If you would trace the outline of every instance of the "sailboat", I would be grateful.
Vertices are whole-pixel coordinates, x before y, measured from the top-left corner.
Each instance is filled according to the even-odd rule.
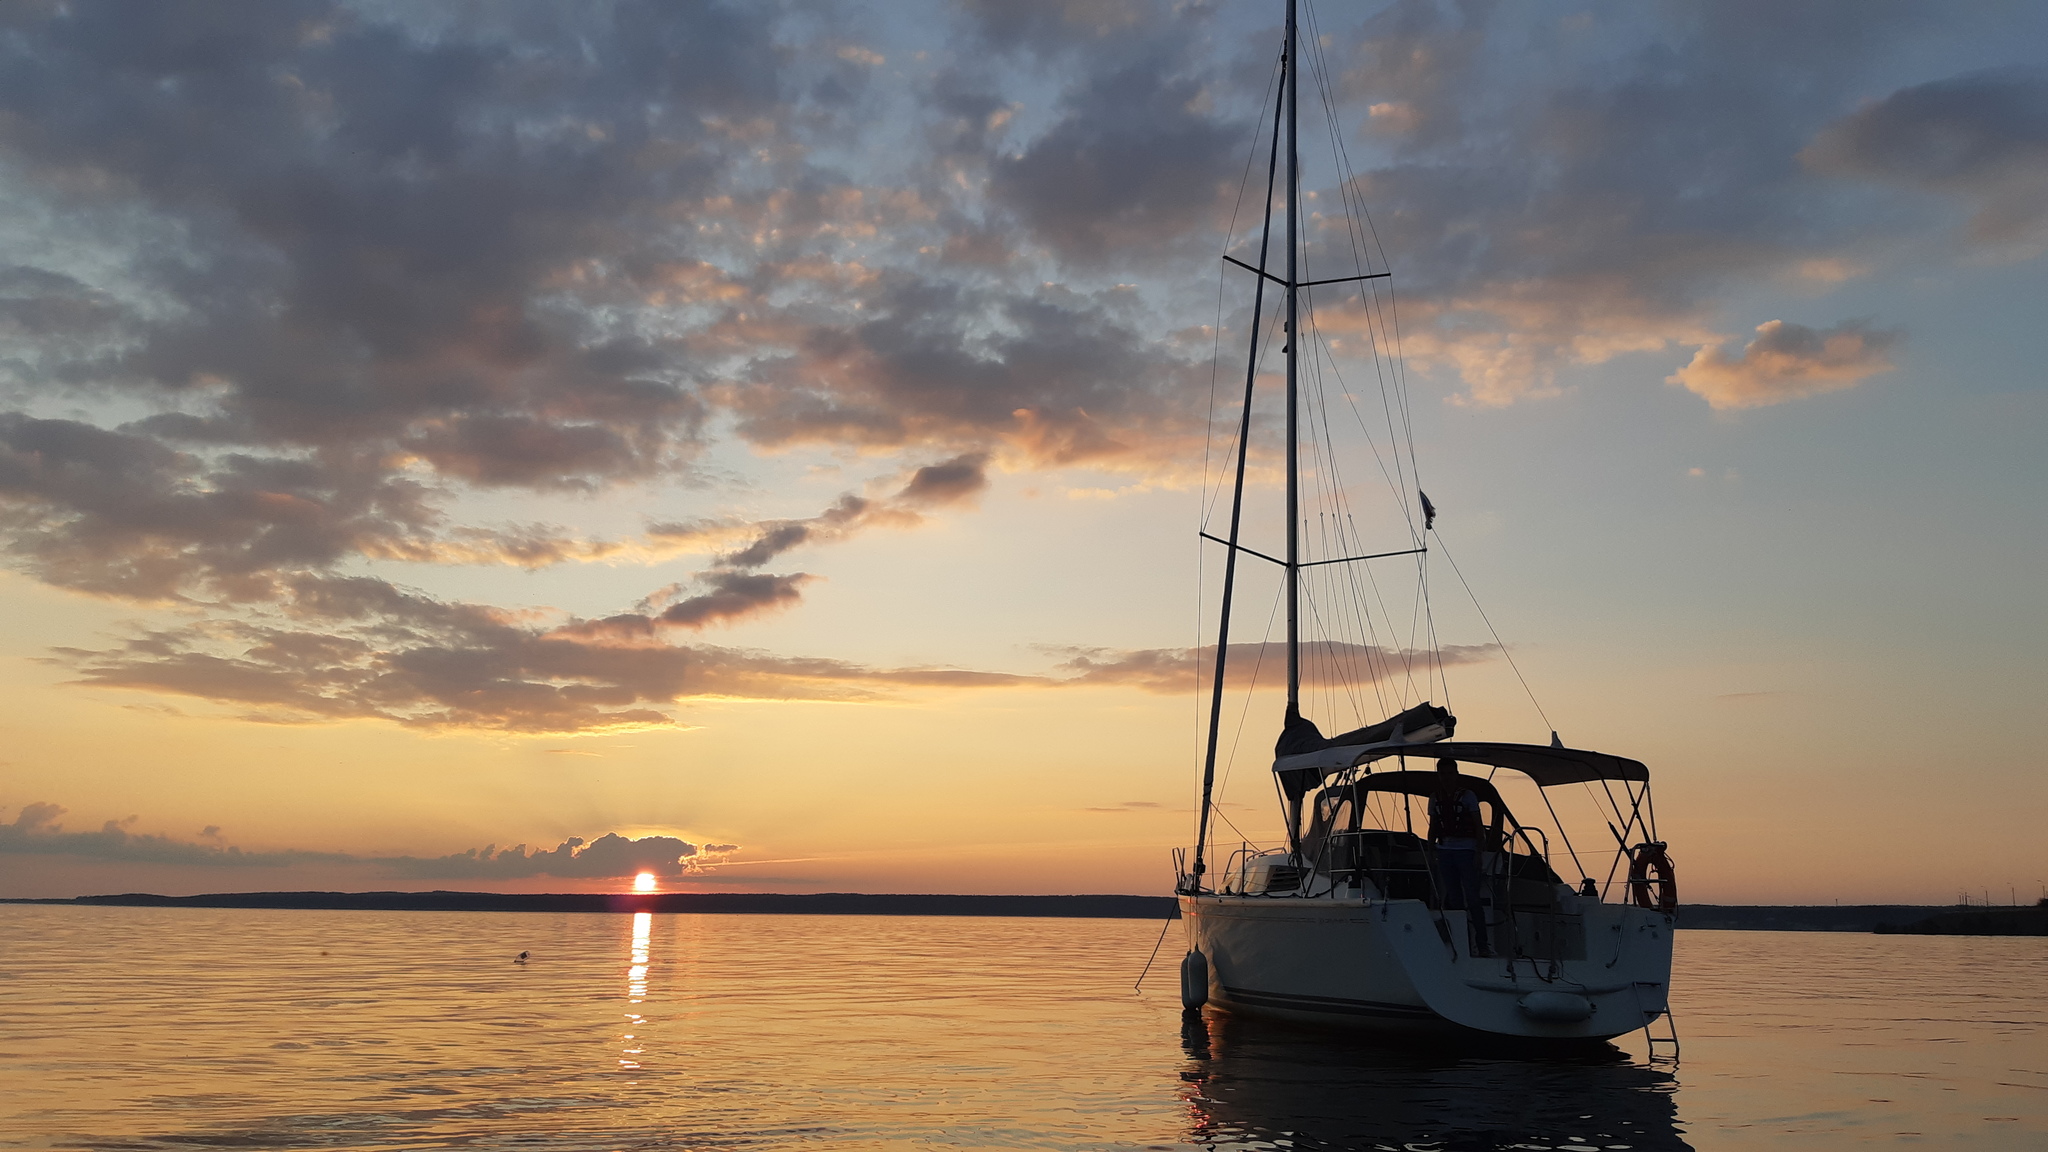
[[[1389,1033],[1584,1043],[1641,1030],[1676,1046],[1667,1011],[1677,887],[1666,844],[1658,836],[1647,766],[1632,758],[1566,746],[1556,733],[1534,744],[1460,739],[1450,708],[1422,699],[1383,719],[1330,737],[1302,710],[1305,649],[1325,683],[1344,671],[1334,653],[1386,663],[1398,655],[1385,647],[1303,640],[1304,578],[1399,557],[1414,565],[1424,597],[1436,512],[1418,486],[1399,495],[1410,531],[1409,547],[1352,555],[1312,556],[1303,531],[1303,356],[1317,339],[1311,289],[1373,293],[1390,271],[1311,279],[1304,276],[1298,104],[1303,46],[1297,0],[1288,0],[1284,48],[1277,68],[1263,229],[1256,262],[1223,256],[1254,281],[1249,360],[1237,433],[1227,535],[1201,534],[1224,549],[1220,621],[1214,646],[1196,842],[1176,855],[1176,891],[1188,943],[1181,974],[1184,1006]],[[1239,561],[1247,557],[1277,566],[1286,618],[1286,702],[1271,766],[1285,837],[1270,846],[1243,841],[1225,855],[1216,842],[1216,784]],[[1262,340],[1276,337],[1285,356],[1285,546],[1280,557],[1252,549],[1241,538]],[[1551,798],[1564,793],[1598,821],[1576,844]],[[1311,421],[1310,443],[1323,480],[1340,459]],[[1285,205],[1283,260],[1271,261],[1276,192]],[[1279,333],[1259,331],[1270,291],[1282,295]],[[1412,436],[1407,464],[1381,474],[1414,482]],[[1384,680],[1384,668],[1357,670],[1356,680]],[[1389,450],[1398,454],[1401,436],[1389,426]]]

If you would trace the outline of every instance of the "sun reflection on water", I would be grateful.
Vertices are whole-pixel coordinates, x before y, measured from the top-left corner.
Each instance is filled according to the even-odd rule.
[[[646,997],[651,941],[652,913],[638,912],[633,915],[632,939],[627,980],[627,1001],[629,1008],[642,1004]],[[627,1030],[621,1035],[625,1043],[618,1064],[624,1070],[637,1070],[643,1066],[636,1058],[645,1051],[637,1034],[644,1029],[645,1014],[629,1010],[624,1014]]]

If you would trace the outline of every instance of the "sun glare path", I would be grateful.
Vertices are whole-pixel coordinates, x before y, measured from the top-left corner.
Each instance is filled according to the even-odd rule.
[[[633,886],[635,892],[644,893],[654,892],[656,888],[656,878],[654,874],[649,872],[641,872],[635,876]]]

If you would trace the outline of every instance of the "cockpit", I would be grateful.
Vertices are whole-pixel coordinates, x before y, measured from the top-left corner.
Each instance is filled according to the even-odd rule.
[[[1307,872],[1324,876],[1336,887],[1374,892],[1387,899],[1419,899],[1436,908],[1442,905],[1428,826],[1428,800],[1452,785],[1471,794],[1479,801],[1482,831],[1479,848],[1489,862],[1488,870],[1501,878],[1516,909],[1552,910],[1568,889],[1549,864],[1547,838],[1541,830],[1525,828],[1515,820],[1493,783],[1478,776],[1402,771],[1374,774],[1320,790],[1306,812],[1298,843]]]

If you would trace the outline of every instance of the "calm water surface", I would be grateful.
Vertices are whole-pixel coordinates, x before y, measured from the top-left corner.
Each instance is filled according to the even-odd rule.
[[[1506,1060],[1400,1052],[1216,1017],[1189,1024],[1176,1004],[1177,930],[1141,997],[1129,988],[1160,927],[1136,921],[870,917],[384,913],[0,906],[0,1148],[171,1149],[1307,1148],[1439,1149],[2048,1148],[2048,940],[1689,931],[1680,936],[1674,994],[1685,1056],[1677,1070],[1646,1065],[1640,1036],[1606,1053],[1569,1060]]]

